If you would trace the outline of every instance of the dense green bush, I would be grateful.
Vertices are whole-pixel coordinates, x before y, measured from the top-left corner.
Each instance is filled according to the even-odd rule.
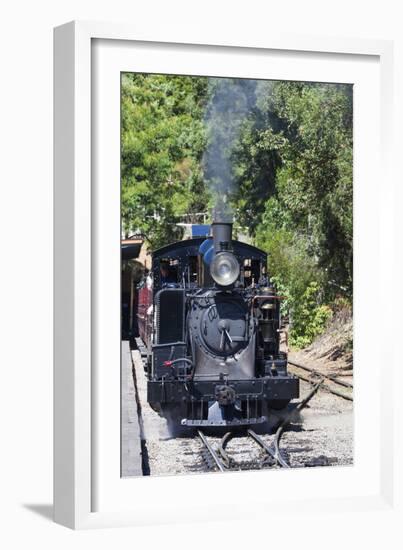
[[[207,79],[160,75],[127,73],[122,75],[121,120],[121,165],[122,229],[127,234],[138,231],[145,233],[154,248],[181,238],[181,232],[176,224],[180,215],[204,210],[208,197],[201,166],[201,159],[206,145],[205,128],[203,122],[204,104],[207,91]]]
[[[306,249],[308,244],[303,237],[297,238],[289,231],[268,226],[262,223],[256,237],[257,244],[268,252],[268,261],[270,268],[271,277],[283,299],[281,303],[282,313],[290,318],[290,344],[298,348],[304,347],[310,344],[314,337],[321,333],[332,314],[331,308],[322,302],[324,293],[320,282],[321,274],[313,258],[307,254]]]
[[[320,288],[318,282],[311,282],[306,289],[302,296],[297,299],[291,305],[290,313],[291,317],[290,344],[298,348],[303,348],[310,344],[317,335],[321,334],[332,315],[332,309],[327,305],[318,303],[318,297],[320,292]]]

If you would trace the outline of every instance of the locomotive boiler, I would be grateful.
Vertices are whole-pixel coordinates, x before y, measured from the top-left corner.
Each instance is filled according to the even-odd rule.
[[[151,406],[170,421],[188,426],[254,425],[267,421],[271,410],[284,408],[290,400],[299,396],[299,383],[297,378],[287,373],[287,356],[280,348],[280,299],[269,279],[266,269],[267,257],[264,252],[251,245],[232,239],[232,220],[216,209],[211,229],[211,236],[180,241],[155,251],[152,260],[152,268],[139,291],[138,323],[140,335],[147,348],[146,370],[148,379],[147,398]]]

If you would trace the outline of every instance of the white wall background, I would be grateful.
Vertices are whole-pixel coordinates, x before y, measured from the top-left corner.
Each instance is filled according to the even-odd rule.
[[[0,172],[0,236],[1,240],[0,299],[1,323],[0,370],[0,545],[4,548],[39,547],[43,548],[98,547],[146,545],[182,548],[195,544],[196,548],[206,547],[202,535],[208,533],[210,541],[233,543],[251,548],[253,543],[267,546],[270,521],[264,526],[248,526],[241,532],[233,526],[163,527],[74,533],[51,523],[43,514],[51,515],[52,483],[52,138],[52,27],[73,19],[106,20],[152,26],[157,37],[159,29],[186,27],[198,34],[207,26],[224,33],[229,26],[243,35],[270,33],[270,29],[291,32],[396,39],[398,48],[396,64],[399,69],[398,92],[403,92],[403,22],[398,1],[306,0],[220,0],[187,1],[171,0],[70,0],[46,1],[15,0],[1,7],[0,55],[1,59],[0,109],[1,151]],[[392,533],[384,530],[375,517],[339,517],[332,527],[330,517],[323,516],[319,519],[340,535],[340,524],[354,530],[345,534],[348,540],[346,547],[358,547],[363,529],[375,547],[398,547],[391,541]],[[282,546],[340,548],[339,538],[329,533],[329,540],[308,541],[306,534],[315,527],[311,519],[307,530],[305,517],[290,529],[284,522],[276,534],[282,536]],[[401,127],[403,94],[399,95],[397,127]],[[393,298],[397,307],[402,305],[401,294]],[[402,235],[402,222],[396,221],[396,230]],[[403,204],[401,184],[396,199]]]

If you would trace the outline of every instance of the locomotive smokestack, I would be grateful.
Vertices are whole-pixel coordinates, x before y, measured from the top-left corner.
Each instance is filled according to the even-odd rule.
[[[229,207],[226,203],[225,196],[215,208],[213,212],[213,220],[212,227],[214,255],[210,264],[210,273],[215,283],[221,287],[227,288],[233,285],[239,276],[240,272],[240,267],[239,262],[232,251],[232,226],[233,224],[232,213]]]
[[[224,200],[215,206],[213,212],[212,233],[215,253],[221,251],[230,249],[232,241],[232,232],[233,220],[231,210]]]

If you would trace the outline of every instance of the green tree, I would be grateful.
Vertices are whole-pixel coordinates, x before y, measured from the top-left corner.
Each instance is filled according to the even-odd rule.
[[[284,227],[306,243],[306,253],[313,256],[323,273],[327,289],[331,293],[332,285],[338,292],[340,288],[351,294],[352,286],[352,110],[351,87],[339,85],[279,82],[259,84],[256,106],[244,124],[234,156],[235,172],[239,189],[236,201],[239,218],[245,225],[249,225],[252,235],[261,234],[268,219],[274,219],[276,223],[270,225],[270,230]]]
[[[122,229],[127,234],[131,232],[140,231],[146,234],[154,248],[180,238],[180,231],[176,223],[181,214],[201,211],[208,198],[207,190],[204,183],[200,166],[200,160],[204,149],[205,133],[203,122],[203,107],[207,91],[206,79],[175,76],[136,74],[122,74],[121,166]]]
[[[281,293],[288,296],[282,308],[291,315],[293,323],[291,339],[298,346],[306,345],[323,328],[330,311],[329,306],[341,293],[348,302],[352,296],[352,244],[353,228],[352,193],[352,87],[346,85],[291,82],[273,82],[236,79],[214,79],[164,75],[124,74],[122,80],[121,172],[122,176],[122,228],[125,233],[140,231],[147,235],[153,248],[182,237],[177,224],[181,215],[204,211],[216,200],[226,195],[234,210],[236,231],[248,234],[255,243],[269,253],[269,270]]]
[[[236,208],[240,222],[248,228],[257,245],[267,251],[269,256],[269,270],[280,291],[287,296],[282,309],[292,317],[291,342],[299,346],[307,345],[323,328],[330,314],[329,304],[340,293],[351,299],[352,291],[352,229],[353,225],[352,198],[352,91],[351,86],[285,82],[268,83],[262,82],[257,85],[255,107],[244,122],[233,157],[238,187]]]

